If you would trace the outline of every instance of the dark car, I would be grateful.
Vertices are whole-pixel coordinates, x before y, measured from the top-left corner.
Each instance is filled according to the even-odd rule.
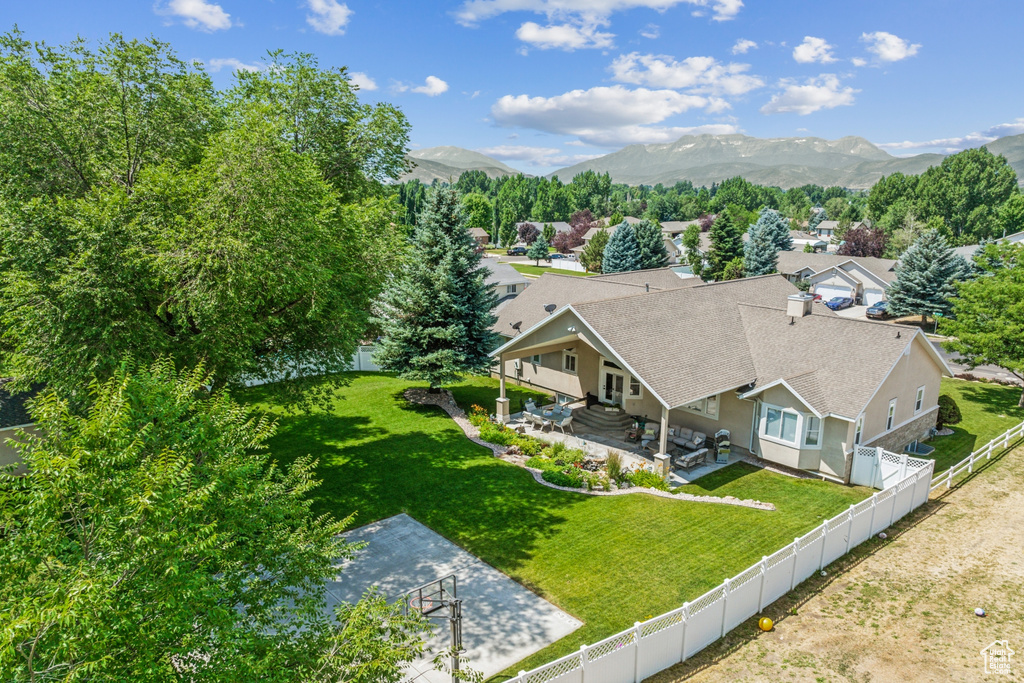
[[[518,246],[507,249],[507,255],[514,256],[525,256],[527,252],[526,247],[521,246]]]
[[[888,307],[886,301],[882,301],[873,305],[867,309],[866,314],[868,318],[884,319],[889,317]]]
[[[548,261],[568,258],[565,254],[555,252],[549,254],[547,258]]]
[[[827,302],[826,304],[831,310],[836,311],[848,308],[854,304],[854,299],[849,297],[835,297]]]

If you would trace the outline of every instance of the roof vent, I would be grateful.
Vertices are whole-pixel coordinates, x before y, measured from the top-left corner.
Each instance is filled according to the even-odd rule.
[[[650,291],[650,287],[649,283],[645,283],[645,289],[648,293]]]
[[[792,319],[803,317],[811,313],[813,298],[810,294],[804,293],[789,295],[787,298],[787,308],[786,315]]]

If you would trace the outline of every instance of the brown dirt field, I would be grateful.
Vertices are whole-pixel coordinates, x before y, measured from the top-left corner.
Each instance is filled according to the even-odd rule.
[[[887,682],[1024,681],[1024,449],[1023,445],[985,465],[948,493],[943,493],[887,531],[887,540],[871,539],[828,568],[828,577],[815,576],[765,610],[776,623],[772,633],[759,632],[756,616],[690,660],[647,679],[648,683],[743,681]],[[1011,675],[985,675],[981,650],[997,639],[1006,639],[1013,652]],[[989,613],[982,619],[973,614],[979,605]]]

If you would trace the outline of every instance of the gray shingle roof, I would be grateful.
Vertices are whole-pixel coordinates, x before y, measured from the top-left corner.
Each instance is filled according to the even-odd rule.
[[[601,300],[645,292],[644,282],[650,282],[652,289],[665,289],[671,287],[688,287],[694,284],[689,280],[680,278],[669,268],[587,277],[562,275],[547,273],[532,281],[525,291],[496,313],[498,319],[493,329],[500,334],[512,335],[511,323],[522,322],[521,329],[525,331],[549,315],[543,310],[546,304],[555,304],[557,308],[586,301]]]
[[[489,286],[501,286],[513,284],[526,284],[530,281],[508,263],[499,263],[493,259],[487,259],[482,262],[482,267],[486,268],[491,272],[485,279],[485,283]]]
[[[0,380],[0,429],[29,424],[32,420],[25,404],[27,400],[37,394],[36,390],[11,395],[5,388],[6,380]]]
[[[896,274],[894,269],[897,262],[894,260],[870,257],[854,257],[825,253],[805,253],[798,250],[780,252],[778,256],[778,271],[783,274],[793,274],[807,267],[818,273],[830,269],[848,261],[854,261],[886,283],[890,283],[895,280]]]

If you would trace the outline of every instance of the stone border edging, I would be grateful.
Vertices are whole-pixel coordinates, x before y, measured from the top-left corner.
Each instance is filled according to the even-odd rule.
[[[612,491],[596,491],[558,486],[543,479],[541,470],[525,466],[526,457],[518,456],[506,457],[506,447],[486,442],[479,437],[479,430],[470,423],[464,412],[455,402],[450,391],[446,390],[436,394],[430,394],[426,389],[414,388],[404,391],[405,398],[411,402],[422,405],[434,405],[444,410],[462,430],[468,439],[491,450],[494,456],[521,467],[531,473],[537,483],[552,489],[584,495],[599,496],[615,496],[633,494],[646,494],[668,499],[702,503],[730,505],[770,511],[776,511],[774,504],[751,500],[743,500],[733,497],[700,496],[684,493],[674,494],[670,492],[646,487],[634,487]]]

